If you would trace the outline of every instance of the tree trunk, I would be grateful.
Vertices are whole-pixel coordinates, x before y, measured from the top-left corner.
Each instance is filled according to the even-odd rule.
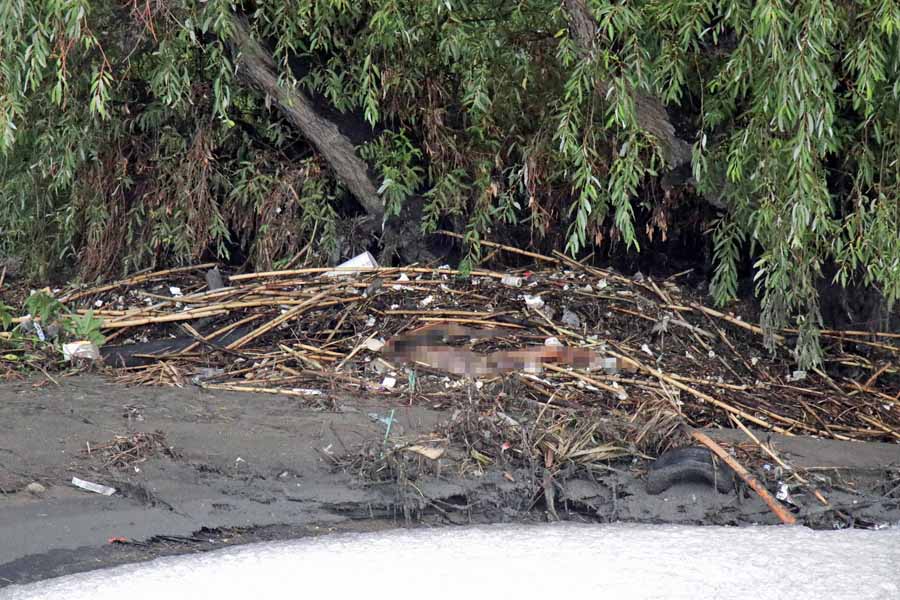
[[[384,204],[377,191],[377,186],[370,176],[367,165],[356,153],[353,144],[341,133],[335,124],[319,115],[308,98],[300,90],[279,86],[273,58],[259,43],[250,36],[246,22],[241,17],[234,17],[234,33],[231,42],[239,55],[237,62],[239,75],[245,80],[270,96],[289,121],[301,131],[311,142],[328,163],[337,177],[342,182],[379,227],[384,217]]]
[[[631,91],[635,106],[636,118],[639,126],[658,140],[661,145],[669,168],[673,170],[680,166],[690,162],[692,157],[691,144],[677,137],[663,105],[658,99],[638,91]],[[584,0],[562,0],[573,36],[577,41],[584,55],[590,56],[594,53],[597,24]],[[611,88],[608,82],[598,82],[597,89],[599,94],[606,96]]]

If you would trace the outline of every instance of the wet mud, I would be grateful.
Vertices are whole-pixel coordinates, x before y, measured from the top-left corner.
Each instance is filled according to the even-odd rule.
[[[368,397],[334,397],[325,405],[296,397],[211,391],[192,386],[181,388],[126,387],[97,376],[61,378],[58,386],[41,379],[2,384],[0,393],[0,587],[169,554],[202,551],[226,545],[334,532],[505,522],[560,520],[739,525],[778,523],[760,499],[739,484],[732,489],[698,478],[646,486],[651,462],[631,458],[594,470],[563,469],[547,479],[539,467],[497,462],[474,470],[464,447],[449,446],[438,458],[414,455],[406,470],[379,460],[398,436],[408,440],[440,437],[451,411]],[[827,489],[828,507],[802,496],[791,497],[804,524],[820,527],[876,526],[900,522],[900,445],[776,437],[771,440],[783,456]],[[72,486],[73,477],[116,488],[116,494],[104,496]],[[706,432],[722,442],[746,442],[741,431],[713,430]],[[127,440],[150,440],[154,443],[129,445]]]

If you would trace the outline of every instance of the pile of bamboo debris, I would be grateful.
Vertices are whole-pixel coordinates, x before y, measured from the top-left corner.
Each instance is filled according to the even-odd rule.
[[[148,273],[102,287],[75,291],[61,298],[70,308],[102,318],[107,363],[119,363],[121,379],[133,384],[196,384],[212,389],[281,394],[325,405],[341,397],[365,394],[440,407],[451,405],[455,396],[464,397],[485,378],[513,378],[533,402],[558,406],[599,408],[634,414],[647,405],[663,402],[692,426],[749,426],[790,434],[812,434],[830,438],[900,441],[900,334],[826,330],[822,335],[829,351],[825,369],[807,373],[795,372],[788,345],[792,331],[780,332],[774,356],[763,347],[763,331],[756,325],[700,304],[697,295],[679,285],[679,275],[662,281],[620,275],[558,257],[532,256],[553,264],[551,270],[497,272],[477,269],[466,277],[451,268],[365,268],[338,275],[333,268],[311,268],[235,275],[225,278],[226,287],[210,290],[201,272],[210,265]]]

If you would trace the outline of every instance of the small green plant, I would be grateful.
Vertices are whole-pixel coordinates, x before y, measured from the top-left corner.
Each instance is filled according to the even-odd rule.
[[[69,335],[79,340],[86,340],[91,342],[99,347],[107,340],[101,333],[102,319],[95,317],[92,310],[88,310],[85,314],[70,316],[63,320],[63,329]]]
[[[12,314],[13,308],[1,302],[0,303],[0,329],[9,329],[12,323]]]
[[[34,318],[40,320],[42,324],[49,324],[58,319],[59,315],[66,310],[64,305],[51,295],[42,290],[33,293],[25,300],[24,305],[25,310]]]
[[[87,340],[99,346],[107,340],[101,333],[102,319],[95,317],[92,310],[88,310],[85,314],[78,314],[71,311],[63,304],[47,292],[42,290],[31,294],[24,303],[23,309],[46,328],[54,323],[58,325],[64,337],[79,340]],[[0,324],[11,324],[11,307],[0,306]]]

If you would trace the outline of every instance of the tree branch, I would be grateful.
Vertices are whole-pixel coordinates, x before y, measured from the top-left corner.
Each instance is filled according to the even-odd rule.
[[[639,126],[659,141],[669,168],[673,169],[690,162],[692,157],[691,144],[677,137],[663,105],[658,99],[638,91],[631,91],[635,107],[636,119]],[[570,29],[585,56],[592,56],[595,49],[595,35],[597,24],[584,0],[563,0],[563,5],[569,21]],[[612,86],[607,82],[598,82],[597,89],[599,94],[606,96]]]
[[[255,40],[249,35],[248,27],[244,19],[234,16],[234,34],[230,43],[239,55],[237,62],[239,75],[245,80],[270,96],[288,120],[307,137],[328,163],[337,177],[355,197],[368,214],[380,224],[384,215],[384,204],[377,191],[377,187],[369,175],[367,164],[358,156],[352,143],[339,130],[335,124],[319,115],[311,102],[300,90],[279,86],[274,62],[271,55]]]

